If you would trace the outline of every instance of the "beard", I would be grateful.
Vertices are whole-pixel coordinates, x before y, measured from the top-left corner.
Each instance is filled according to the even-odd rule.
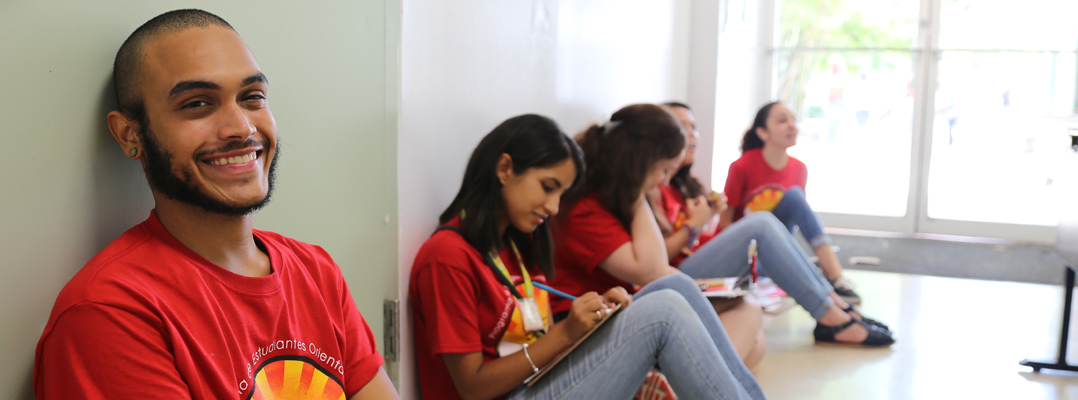
[[[271,199],[275,186],[277,162],[280,154],[279,145],[275,150],[273,158],[270,162],[267,193],[262,199],[248,204],[228,204],[209,195],[193,182],[195,174],[190,166],[184,166],[178,173],[174,171],[171,153],[160,146],[156,140],[156,136],[149,128],[148,121],[141,121],[137,134],[143,146],[143,156],[146,161],[144,171],[151,187],[171,199],[200,208],[207,212],[237,217],[246,216],[264,207]],[[224,152],[262,144],[263,152],[269,148],[269,142],[258,141],[249,137],[245,142],[232,142],[213,152]]]

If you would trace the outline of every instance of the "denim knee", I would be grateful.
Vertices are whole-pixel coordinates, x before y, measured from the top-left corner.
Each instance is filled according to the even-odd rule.
[[[748,224],[754,223],[766,225],[766,230],[772,233],[777,232],[784,234],[788,234],[785,226],[773,213],[766,211],[760,211],[758,212],[754,212],[744,217],[740,222]]]
[[[783,195],[783,199],[787,199],[787,196],[792,196],[799,201],[807,203],[805,194],[803,190],[798,186],[792,186],[787,188]]]
[[[800,187],[794,186],[787,189],[782,198],[779,205],[785,205],[786,209],[783,212],[784,218],[790,219],[784,222],[792,233],[793,226],[799,226],[802,235],[813,249],[817,248],[822,245],[831,243],[831,239],[827,234],[823,232],[823,226],[818,217],[808,204],[804,191]]]
[[[681,319],[690,318],[697,318],[696,314],[682,294],[672,289],[662,289],[647,294],[634,302],[630,307],[637,308],[637,312],[649,320],[673,322]]]
[[[700,288],[693,278],[684,273],[677,273],[664,276],[657,279],[648,284],[648,286],[652,286],[658,289],[671,289],[683,294],[693,291],[700,292]]]

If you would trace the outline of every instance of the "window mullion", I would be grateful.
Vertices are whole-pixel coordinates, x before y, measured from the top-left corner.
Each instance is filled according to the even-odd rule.
[[[760,98],[769,101],[776,99],[775,86],[775,82],[777,79],[777,69],[775,63],[775,50],[778,46],[776,33],[779,25],[779,0],[764,0],[760,2],[761,7],[759,17],[761,21],[760,37],[758,41],[767,50],[763,52],[764,63],[770,71],[763,83],[760,94]]]
[[[940,54],[938,50],[940,22],[940,0],[921,0],[918,36],[918,45],[919,55],[915,77],[915,107],[911,145],[911,174],[908,207],[912,223],[911,232],[919,232],[927,219],[928,185],[928,175],[930,166],[932,135],[936,88],[938,84],[938,63]]]

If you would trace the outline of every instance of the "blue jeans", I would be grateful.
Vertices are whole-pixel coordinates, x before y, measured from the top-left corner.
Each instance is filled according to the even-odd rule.
[[[719,349],[712,345],[712,338],[687,300],[675,290],[658,290],[634,298],[634,303],[601,328],[535,385],[531,387],[522,386],[510,394],[509,399],[630,399],[641,386],[648,372],[657,367],[662,370],[679,397],[689,399],[764,399],[762,392],[753,397],[734,375]],[[741,361],[734,352],[735,359],[739,365]]]
[[[824,232],[821,221],[808,204],[803,189],[795,186],[788,189],[772,212],[776,218],[786,226],[792,234],[795,226],[799,228],[803,236],[814,250],[822,245],[831,243],[831,238]]]
[[[732,373],[753,399],[761,399],[766,397],[752,374],[744,364],[736,350],[732,345],[729,337],[709,300],[702,293],[701,289],[690,276],[683,274],[668,275],[653,281],[642,287],[634,296],[634,300],[660,290],[668,289],[676,291],[687,301],[703,324],[723,359]],[[684,398],[693,398],[691,397],[680,396]]]
[[[761,272],[766,271],[769,277],[817,320],[821,319],[834,304],[829,295],[832,289],[826,279],[820,274],[782,223],[770,212],[755,212],[723,229],[720,234],[702,246],[680,264],[679,269],[695,279],[743,276],[750,268],[747,250],[750,239],[756,239],[758,246],[758,261]]]

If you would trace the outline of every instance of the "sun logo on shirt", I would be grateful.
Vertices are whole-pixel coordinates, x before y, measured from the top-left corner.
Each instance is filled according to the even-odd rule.
[[[772,211],[780,202],[784,195],[784,190],[778,188],[768,187],[762,190],[758,193],[752,196],[745,206],[745,215],[749,214],[753,212],[764,211]]]
[[[270,359],[256,371],[254,379],[254,386],[248,399],[257,400],[284,399],[309,399],[342,400],[346,399],[343,386],[336,376],[316,364],[308,358],[299,356],[283,356]]]

